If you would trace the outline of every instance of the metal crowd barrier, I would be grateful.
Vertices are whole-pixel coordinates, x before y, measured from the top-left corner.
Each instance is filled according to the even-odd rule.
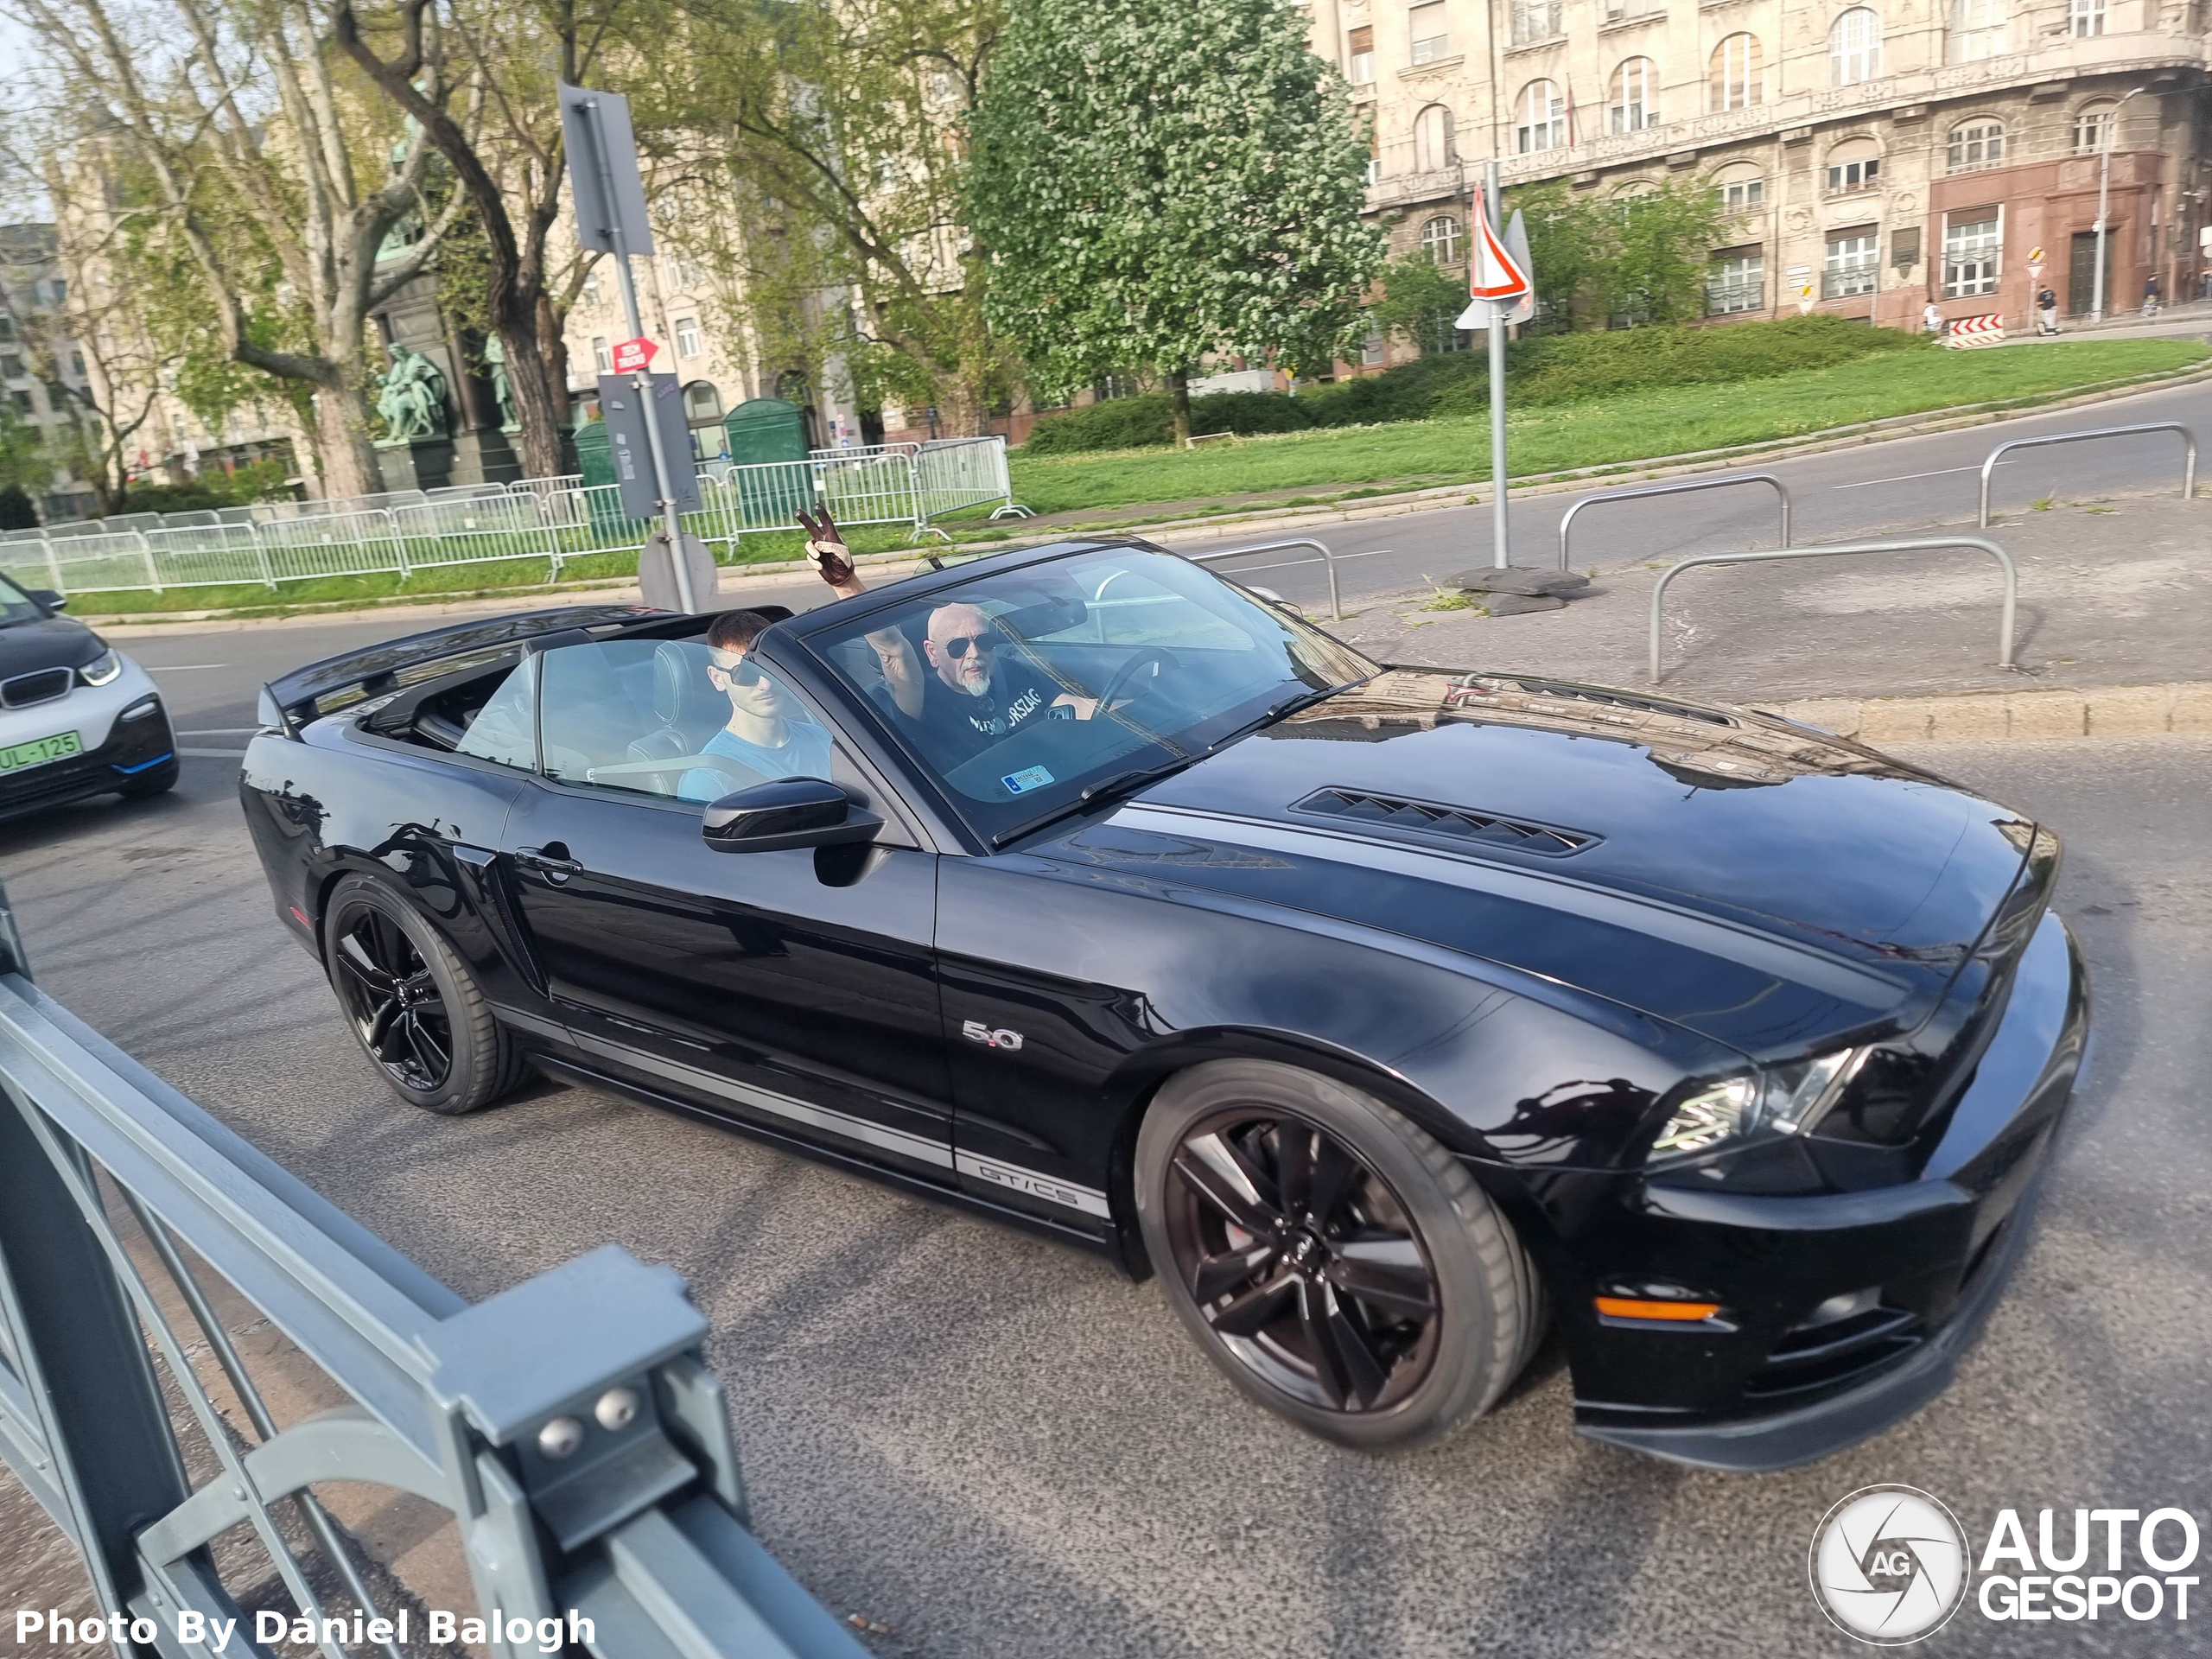
[[[1296,538],[1210,553],[1193,553],[1182,556],[1193,563],[1211,563],[1249,555],[1304,548],[1315,550],[1320,554],[1325,570],[1330,595],[1332,620],[1343,621],[1338,580],[1332,551],[1324,543],[1310,538]]]
[[[18,1611],[11,1634],[46,1652],[86,1643],[162,1659],[269,1659],[270,1648],[226,1580],[264,1578],[254,1552],[218,1536],[245,1527],[328,1659],[364,1641],[390,1658],[435,1632],[425,1614],[480,1619],[494,1659],[581,1648],[604,1659],[865,1659],[865,1649],[753,1540],[722,1388],[701,1359],[707,1325],[677,1275],[607,1245],[472,1306],[45,996],[29,980],[12,914],[0,892],[0,1456],[81,1554],[108,1629],[62,1637],[44,1609]],[[314,1490],[345,1481],[399,1490],[440,1506],[455,1520],[477,1608],[423,1608],[404,1637],[368,1588],[363,1565]],[[224,1281],[347,1395],[349,1403],[279,1425],[208,1297],[208,1274]],[[226,1384],[242,1422],[216,1403]]]
[[[1773,474],[1759,473],[1604,492],[1580,498],[1567,509],[1560,524],[1558,569],[1569,569],[1569,531],[1576,516],[1585,508],[1594,504],[1707,490],[1758,482],[1772,486],[1779,499],[1779,546],[1787,549],[1790,544],[1791,499],[1786,485]]]
[[[2172,422],[2156,422],[2015,440],[2000,444],[1991,451],[1980,468],[1978,518],[1978,528],[1989,527],[1992,474],[2000,457],[2011,450],[2157,431],[2171,431],[2182,435],[2185,448],[2183,499],[2195,498],[2197,448],[2192,429],[2180,423]]]
[[[2014,639],[2018,592],[2017,570],[2008,553],[1994,542],[1977,537],[1953,536],[1932,538],[1861,543],[1758,551],[1698,555],[1681,560],[1662,573],[1655,585],[1650,603],[1648,640],[1649,683],[1662,682],[1662,606],[1667,588],[1681,572],[1700,566],[1827,556],[1971,549],[1989,554],[2001,568],[2004,585],[1998,666],[2008,668],[2014,666]]]

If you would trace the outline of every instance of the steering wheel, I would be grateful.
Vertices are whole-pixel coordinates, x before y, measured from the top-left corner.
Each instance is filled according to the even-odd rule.
[[[1161,671],[1178,671],[1182,666],[1180,660],[1172,651],[1163,647],[1147,647],[1138,652],[1121,665],[1111,677],[1096,701],[1101,709],[1109,709],[1142,669],[1152,666],[1155,678]],[[1147,687],[1142,696],[1154,689]]]

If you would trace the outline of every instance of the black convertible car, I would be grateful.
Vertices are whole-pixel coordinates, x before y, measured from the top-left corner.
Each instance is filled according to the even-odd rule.
[[[720,1122],[918,1192],[1099,1248],[1162,1289],[1209,1356],[1253,1398],[1319,1433],[1368,1448],[1426,1441],[1495,1402],[1556,1320],[1583,1433],[1695,1465],[1759,1470],[1817,1458],[1883,1428],[1941,1391],[2014,1259],[2087,1033],[2083,974],[2049,901],[2060,857],[2049,831],[1933,777],[1787,719],[1511,675],[1380,666],[1255,594],[1144,543],[1085,541],[1000,555],[792,615],[697,617],[582,607],[446,629],[302,669],[270,686],[243,771],[243,803],[285,925],[321,961],[364,1049],[404,1098],[443,1113],[488,1105],[531,1068]]]

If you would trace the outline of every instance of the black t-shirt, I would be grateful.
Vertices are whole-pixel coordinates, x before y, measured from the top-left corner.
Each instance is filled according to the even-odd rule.
[[[923,711],[916,725],[923,753],[942,771],[948,771],[1035,721],[1048,717],[1052,703],[1062,690],[1013,652],[1000,651],[987,694],[973,696],[950,688],[932,668],[925,674]]]

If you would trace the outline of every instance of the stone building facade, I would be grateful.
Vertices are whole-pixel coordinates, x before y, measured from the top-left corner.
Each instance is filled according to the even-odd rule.
[[[2212,257],[2199,244],[2212,219],[2212,171],[2205,164],[2206,16],[2200,0],[1310,0],[1314,50],[1344,67],[1355,102],[1374,122],[1368,212],[1390,227],[1394,252],[1425,248],[1452,263],[1464,255],[1466,196],[1495,156],[1506,187],[1565,178],[1573,188],[1616,195],[1685,176],[1713,183],[1732,211],[1726,242],[1713,249],[1707,313],[1719,321],[1769,318],[1809,309],[1910,329],[1932,301],[1948,319],[1996,314],[2013,330],[2031,326],[2034,292],[2047,284],[2068,316],[2091,309],[2101,167],[2109,137],[2105,312],[2138,308],[2154,275],[2165,298],[2196,297]]]

